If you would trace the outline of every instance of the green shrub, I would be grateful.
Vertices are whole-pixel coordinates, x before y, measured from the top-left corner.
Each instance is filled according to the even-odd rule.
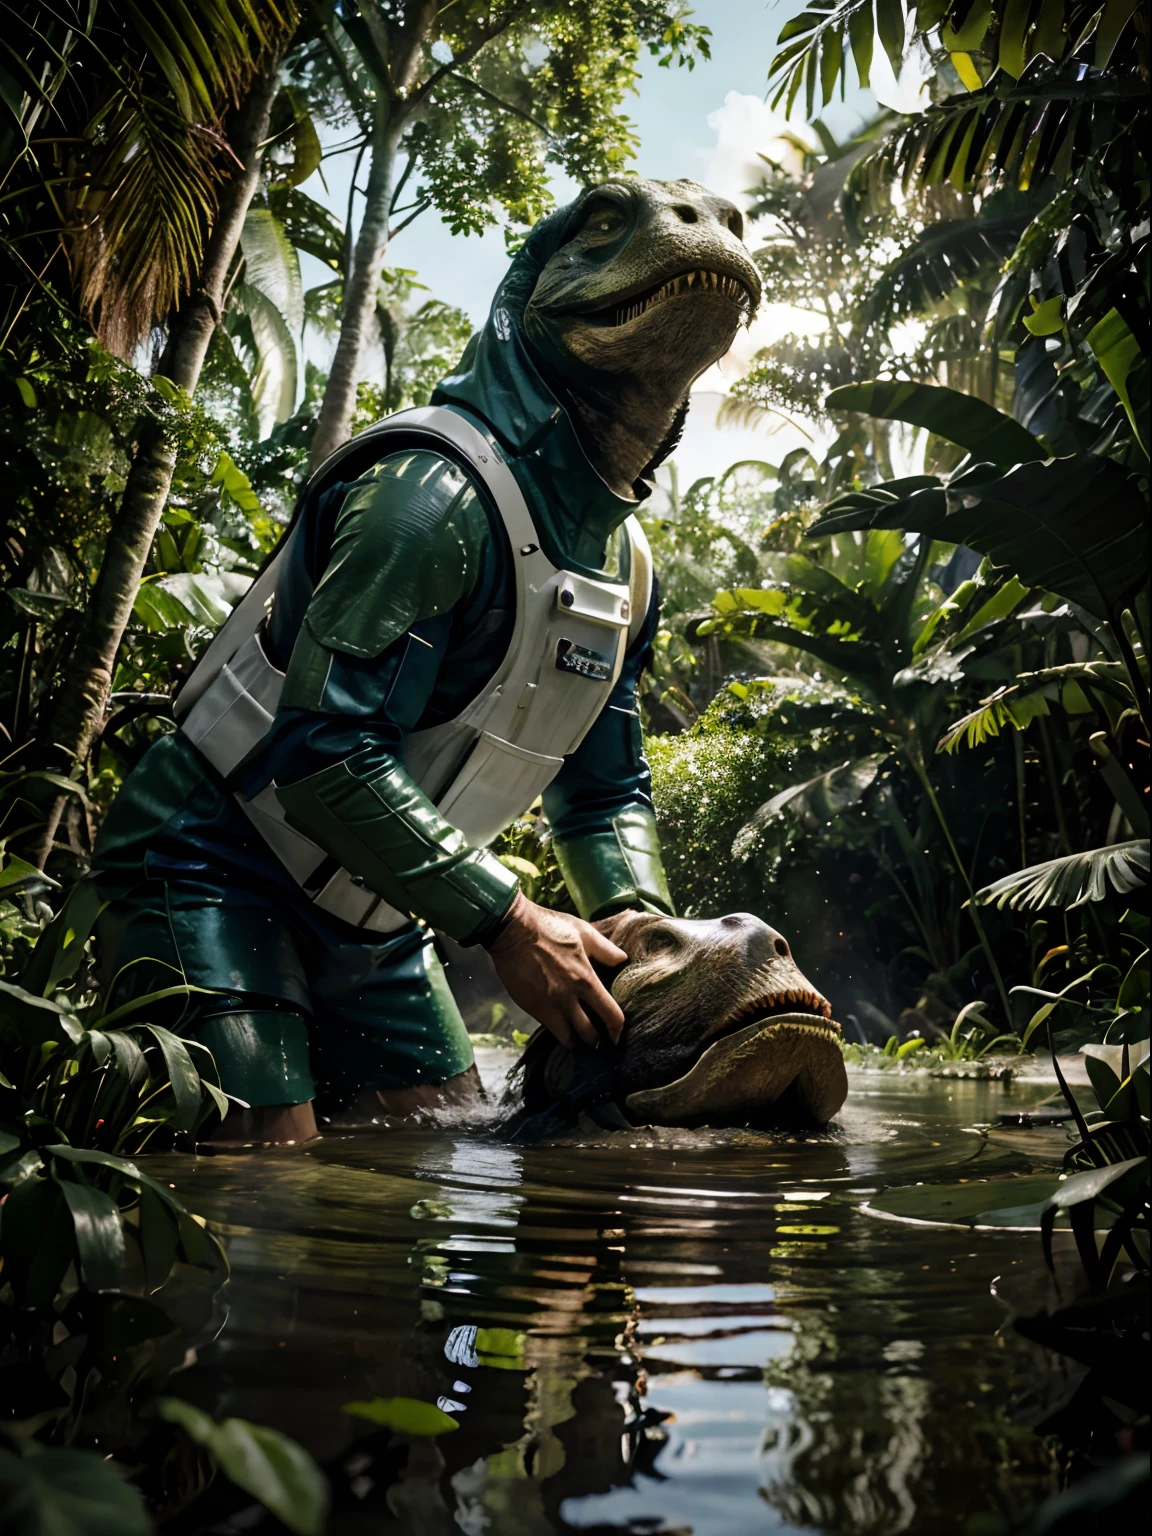
[[[706,917],[763,906],[762,880],[752,864],[733,859],[732,846],[736,836],[761,804],[790,781],[788,753],[758,732],[744,712],[733,708],[731,696],[721,695],[689,730],[676,735],[650,736],[646,743],[666,871],[678,912],[687,917]]]

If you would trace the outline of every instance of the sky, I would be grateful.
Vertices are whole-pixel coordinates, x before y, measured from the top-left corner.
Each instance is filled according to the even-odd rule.
[[[699,0],[693,19],[711,28],[712,59],[693,68],[660,68],[655,59],[645,55],[637,94],[625,105],[639,132],[640,149],[632,168],[645,177],[661,180],[692,178],[746,208],[748,188],[757,180],[757,151],[767,151],[786,124],[765,102],[767,74],[780,28],[803,8],[803,0]],[[805,440],[798,430],[785,426],[774,432],[718,426],[715,418],[725,394],[746,369],[754,353],[780,335],[820,329],[820,319],[770,302],[770,293],[756,321],[738,337],[731,353],[696,383],[687,429],[675,456],[682,484],[722,471],[738,459],[755,458],[775,461]],[[508,260],[499,226],[479,236],[454,236],[432,209],[394,239],[386,259],[389,266],[413,269],[432,295],[466,311],[476,326],[482,325]],[[838,138],[854,131],[875,109],[877,100],[908,111],[913,106],[919,82],[914,70],[893,81],[878,48],[871,92],[849,89],[846,102],[833,101],[824,117]],[[321,177],[312,177],[303,189],[344,217],[352,155],[327,157]],[[304,256],[304,285],[325,281],[331,272]],[[553,178],[553,193],[564,202],[578,189],[559,174]],[[312,341],[307,351],[317,362],[327,363],[322,350]],[[756,248],[755,227],[748,232],[749,246]]]

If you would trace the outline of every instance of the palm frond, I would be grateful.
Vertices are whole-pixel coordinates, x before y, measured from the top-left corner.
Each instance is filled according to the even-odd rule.
[[[788,821],[805,832],[814,833],[862,801],[871,789],[882,769],[890,761],[890,753],[879,753],[846,762],[807,781],[787,788],[766,801],[739,831],[733,843],[733,856],[738,859],[747,858],[755,851],[762,837],[777,822]]]
[[[982,212],[970,218],[942,220],[923,229],[900,255],[887,267],[864,307],[864,317],[869,323],[906,314],[922,314],[968,280],[990,266],[999,267],[1013,253],[1034,209],[1021,208],[995,216]]]
[[[200,260],[204,239],[215,213],[217,188],[221,179],[220,144],[213,136],[197,130],[167,104],[135,87],[112,101],[98,119],[104,146],[102,154],[88,167],[65,237],[80,307],[93,317],[99,335],[111,351],[126,356],[139,338],[187,292]]]
[[[966,90],[978,92],[989,79],[1019,80],[1040,63],[1075,60],[1101,71],[1118,57],[1132,74],[1138,74],[1143,31],[1137,0],[1114,0],[1103,8],[1098,0],[1015,0],[1007,6],[973,5],[970,0],[812,0],[806,9],[783,26],[768,76],[773,108],[783,102],[788,115],[803,89],[807,117],[811,119],[818,99],[825,106],[838,88],[845,93],[849,58],[853,61],[860,86],[867,88],[875,45],[878,40],[898,77],[904,60],[909,34],[945,47]]]
[[[1000,909],[1035,910],[1050,905],[1070,910],[1087,902],[1103,900],[1110,887],[1123,896],[1145,885],[1150,863],[1150,845],[1148,839],[1139,839],[1062,857],[1015,872],[977,891],[974,899],[977,904],[994,904]]]
[[[1011,186],[1024,192],[1050,178],[1065,183],[1075,168],[1087,162],[1101,143],[1133,128],[1145,108],[1146,88],[1140,80],[1116,76],[1083,78],[1039,64],[1019,82],[998,75],[990,85],[966,95],[954,95],[907,120],[906,124],[889,135],[867,162],[868,173],[882,181],[898,177],[904,189],[941,187],[949,183],[959,192],[985,190],[990,186]]]
[[[1033,719],[1050,713],[1046,687],[1023,691],[1016,685],[1011,685],[982,700],[978,707],[951,725],[937,744],[937,750],[953,754],[961,744],[971,748],[980,746],[999,734],[1003,727],[1022,731]]]

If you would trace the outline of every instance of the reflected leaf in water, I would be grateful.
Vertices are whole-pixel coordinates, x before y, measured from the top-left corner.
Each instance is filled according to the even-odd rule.
[[[407,1397],[378,1398],[369,1401],[349,1402],[342,1405],[341,1411],[346,1414],[415,1437],[431,1437],[457,1430],[460,1423],[437,1405]]]

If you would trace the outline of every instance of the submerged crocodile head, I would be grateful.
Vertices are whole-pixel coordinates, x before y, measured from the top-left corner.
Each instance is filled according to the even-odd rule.
[[[523,313],[527,336],[563,379],[574,408],[575,424],[589,456],[611,488],[628,499],[644,471],[670,451],[680,433],[692,381],[728,350],[740,325],[751,318],[760,300],[761,278],[742,241],[743,217],[733,204],[688,179],[668,183],[623,177],[588,190],[573,208],[565,239],[544,265]]]
[[[522,1062],[523,1106],[528,1117],[586,1107],[601,1123],[734,1126],[823,1125],[837,1113],[847,1094],[847,1078],[831,1006],[798,969],[785,938],[754,915],[739,913],[712,920],[687,920],[627,911],[596,925],[630,956],[613,981],[612,991],[626,1015],[617,1050],[571,1054],[542,1030],[530,1042]],[[602,1105],[612,1106],[616,1121],[597,1113]]]

